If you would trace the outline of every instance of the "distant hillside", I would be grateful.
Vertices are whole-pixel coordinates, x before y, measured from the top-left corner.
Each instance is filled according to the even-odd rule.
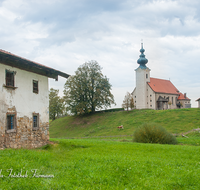
[[[91,115],[83,116],[69,116],[57,119],[50,123],[50,138],[73,137],[77,137],[100,136],[123,135],[132,135],[136,127],[140,126],[143,122],[154,122],[159,124],[165,128],[170,132],[175,133],[179,133],[186,132],[192,129],[200,127],[200,109],[196,108],[192,108],[188,109],[184,109],[164,110],[133,110],[128,112],[126,111],[112,112],[100,113],[96,113]],[[124,130],[118,130],[119,125],[124,125]]]

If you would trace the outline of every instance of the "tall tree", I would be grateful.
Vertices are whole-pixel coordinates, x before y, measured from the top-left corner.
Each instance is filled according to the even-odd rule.
[[[122,107],[128,111],[129,108],[132,109],[134,108],[134,100],[132,95],[128,92],[127,92],[124,98],[123,102]]]
[[[111,93],[111,85],[107,77],[103,75],[101,71],[102,69],[96,61],[91,61],[85,63],[79,67],[78,68],[74,76],[70,76],[66,82],[64,86],[64,90],[65,100],[70,111],[75,114],[82,114],[91,112],[94,113],[96,109],[103,109],[101,108],[110,106],[115,103],[114,101],[114,97]]]
[[[57,116],[58,118],[59,116],[63,115],[64,109],[65,109],[64,100],[65,99],[61,98],[58,96],[59,90],[57,90],[52,88],[50,89],[49,98],[49,113],[50,119],[55,120]]]

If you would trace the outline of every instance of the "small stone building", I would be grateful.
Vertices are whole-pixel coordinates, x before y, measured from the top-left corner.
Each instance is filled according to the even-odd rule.
[[[142,47],[140,51],[141,53],[140,57],[137,62],[140,66],[135,70],[136,72],[136,86],[133,92],[132,93],[134,100],[134,104],[137,109],[147,109],[145,108],[160,110],[167,109],[186,108],[190,108],[191,106],[190,100],[187,96],[186,98],[186,92],[184,95],[174,86],[170,80],[167,80],[155,78],[150,77],[150,70],[146,65],[148,61],[145,57],[144,52],[143,45],[142,43]]]
[[[29,60],[23,58],[10,53],[0,49],[0,148],[35,148],[47,144],[49,137],[49,99],[48,78],[52,78],[58,81],[58,75],[68,79],[69,75],[64,73]]]

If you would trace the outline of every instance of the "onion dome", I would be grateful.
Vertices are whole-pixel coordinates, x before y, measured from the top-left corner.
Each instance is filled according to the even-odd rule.
[[[146,65],[148,61],[148,59],[146,59],[144,54],[145,50],[143,48],[143,43],[141,43],[141,47],[140,51],[141,53],[140,57],[137,61],[138,65],[139,64],[141,65],[139,66],[146,67],[145,63]]]

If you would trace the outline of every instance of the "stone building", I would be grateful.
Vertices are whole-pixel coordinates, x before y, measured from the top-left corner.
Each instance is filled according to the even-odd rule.
[[[186,96],[186,92],[184,95],[174,86],[170,80],[159,79],[150,77],[150,70],[146,65],[148,61],[145,57],[144,52],[143,45],[143,43],[140,51],[141,53],[140,58],[136,61],[139,65],[139,67],[135,70],[136,72],[136,86],[133,92],[132,93],[134,100],[135,107],[138,109],[145,109],[147,108],[152,109],[156,109],[160,110],[165,109],[188,108],[192,107],[191,106],[190,99]]]
[[[37,63],[23,58],[10,53],[0,49],[0,148],[35,148],[47,144],[49,137],[49,99],[48,78],[52,78],[58,81],[58,75],[68,79],[69,75],[65,73],[56,70]]]

